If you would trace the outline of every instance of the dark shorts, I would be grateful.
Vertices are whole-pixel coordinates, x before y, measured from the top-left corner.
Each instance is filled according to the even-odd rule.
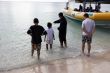
[[[82,43],[87,43],[85,42],[90,43],[92,42],[92,37],[89,37],[85,35],[82,35]]]

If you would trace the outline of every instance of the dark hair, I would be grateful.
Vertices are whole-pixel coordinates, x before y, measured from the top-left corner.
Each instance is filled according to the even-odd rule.
[[[88,18],[90,16],[86,13],[85,12],[84,17]]]
[[[61,12],[60,11],[59,16],[63,16],[63,13]]]
[[[39,20],[36,18],[34,18],[33,22],[34,20],[34,23],[39,23]]]
[[[99,6],[101,3],[98,3]]]
[[[47,25],[48,28],[51,28],[52,27],[52,23],[48,22]]]

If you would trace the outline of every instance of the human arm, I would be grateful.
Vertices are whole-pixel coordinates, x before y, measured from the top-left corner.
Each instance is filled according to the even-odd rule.
[[[96,30],[94,26],[93,29],[92,34],[95,33]]]
[[[53,40],[55,40],[54,30],[52,28],[53,36]]]
[[[45,43],[46,40],[46,36],[45,34],[44,41]]]
[[[30,27],[27,32],[27,34],[32,35],[32,32],[31,27]]]
[[[60,23],[60,19],[53,22],[54,23]]]
[[[39,34],[43,35],[46,35],[47,33],[45,29],[41,26],[41,31],[40,29],[41,33]]]
[[[47,35],[46,29],[45,31],[44,29],[43,35]]]
[[[96,30],[95,25],[95,21],[94,23],[92,33],[93,34],[94,34]]]
[[[84,33],[88,34],[87,30],[86,30],[84,22],[82,22],[82,32],[86,32]]]
[[[46,36],[47,34],[46,29],[43,33],[44,37],[44,43],[46,40]]]
[[[53,38],[55,41],[55,36],[53,32]]]

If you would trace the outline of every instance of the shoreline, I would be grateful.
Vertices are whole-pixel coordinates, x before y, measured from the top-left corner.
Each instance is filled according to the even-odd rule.
[[[83,70],[82,64],[83,64],[82,62],[84,61],[84,66],[85,65],[89,65],[87,64],[89,63],[95,66],[92,67],[96,67],[97,65],[97,68],[102,67],[105,69],[107,69],[103,67],[105,67],[110,68],[110,64],[109,66],[110,62],[110,51],[107,51],[103,53],[90,54],[92,55],[90,57],[84,56],[79,56],[68,58],[58,59],[50,61],[44,62],[42,62],[42,61],[37,64],[25,67],[23,67],[19,68],[6,71],[4,71],[0,72],[1,73],[16,73],[21,72],[26,73],[24,72],[29,73],[31,69],[33,73],[36,72],[32,70],[35,69],[36,69],[40,67],[43,67],[47,69],[47,66],[51,67],[52,65],[52,68],[55,64],[56,67],[57,68],[56,64],[57,65],[59,66],[60,64],[62,67],[62,65],[66,66],[70,66],[71,67],[72,66],[76,68],[77,70],[77,65],[79,68],[80,66],[81,68],[82,66],[81,70]],[[45,72],[37,72],[40,73],[49,73],[47,72],[43,71]],[[81,73],[79,71],[75,73]],[[99,73],[105,73],[103,72],[105,71],[101,72]],[[108,72],[110,71],[109,69]],[[50,70],[49,68],[48,70]],[[58,73],[60,73],[59,71]],[[63,73],[62,71],[61,73]],[[90,73],[89,71],[88,73]],[[97,73],[96,71],[95,73]]]

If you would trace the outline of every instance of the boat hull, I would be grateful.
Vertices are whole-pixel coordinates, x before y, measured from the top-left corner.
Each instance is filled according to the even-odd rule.
[[[88,13],[90,18],[94,20],[96,23],[96,25],[110,25],[110,12],[98,12],[100,13],[96,12],[98,13],[94,12],[86,12],[87,13]],[[82,21],[83,21],[84,17],[83,16],[85,12],[81,12],[70,10],[72,9],[65,10],[67,9],[63,10],[63,12],[65,16],[75,20]]]

